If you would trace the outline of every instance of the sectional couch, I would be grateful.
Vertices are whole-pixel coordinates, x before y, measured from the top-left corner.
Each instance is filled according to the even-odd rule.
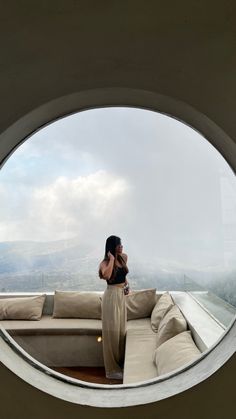
[[[83,292],[55,291],[54,295],[42,295],[9,297],[2,295],[0,299],[0,325],[5,328],[18,343],[32,356],[39,361],[50,367],[77,366],[103,366],[101,309],[102,293]],[[185,318],[168,292],[158,294],[155,288],[151,289],[135,291],[126,297],[127,315],[127,327],[123,384],[127,384],[151,379],[174,370],[196,359],[201,353],[194,341]]]

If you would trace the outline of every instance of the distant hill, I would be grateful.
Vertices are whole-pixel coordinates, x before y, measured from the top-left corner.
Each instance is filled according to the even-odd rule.
[[[47,242],[24,241],[8,242],[0,242],[0,291],[22,291],[53,290],[57,288],[68,289],[104,289],[104,283],[98,279],[98,265],[102,255],[90,244],[80,242],[78,238],[73,239]],[[133,255],[129,255],[129,273],[128,278],[133,289],[155,287],[159,290],[183,290],[192,291],[209,290],[230,303],[236,306],[236,270],[226,271],[213,266],[201,269],[194,269],[187,266],[183,267],[177,261],[168,261],[152,257],[151,261],[131,259]]]
[[[88,264],[97,264],[97,260],[92,255],[94,250],[89,246],[83,245],[76,243],[76,239],[51,242],[35,242],[31,241],[1,242],[0,245],[0,274],[5,274],[20,273],[38,270],[44,272],[58,270],[65,270],[76,271],[84,268],[87,272]]]

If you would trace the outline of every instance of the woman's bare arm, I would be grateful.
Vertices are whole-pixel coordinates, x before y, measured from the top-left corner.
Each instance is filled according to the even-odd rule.
[[[101,262],[100,267],[102,274],[103,279],[107,280],[111,278],[113,270],[114,264],[115,259],[113,255],[109,252],[109,260],[108,262],[106,261]]]

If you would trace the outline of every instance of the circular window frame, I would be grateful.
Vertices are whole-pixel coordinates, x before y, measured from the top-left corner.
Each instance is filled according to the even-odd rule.
[[[205,352],[194,362],[180,369],[152,380],[126,385],[107,385],[87,383],[64,376],[51,370],[31,357],[15,342],[5,330],[0,329],[0,361],[19,377],[36,388],[63,400],[82,405],[97,407],[124,407],[142,405],[159,401],[180,393],[200,383],[212,375],[232,357],[235,351],[236,343],[236,319],[234,319],[229,327],[215,345]],[[97,89],[80,92],[56,99],[43,105],[26,115],[8,128],[5,132],[0,135],[0,167],[4,164],[14,151],[25,141],[37,131],[56,120],[78,112],[96,108],[109,107],[135,107],[161,113],[169,116],[178,120],[194,129],[206,138],[220,153],[225,159],[235,174],[236,170],[236,145],[226,133],[207,117],[185,103],[172,98],[148,91],[125,88],[107,88],[105,89]]]

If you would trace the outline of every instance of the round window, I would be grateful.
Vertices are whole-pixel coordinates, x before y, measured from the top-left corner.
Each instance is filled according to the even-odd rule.
[[[2,168],[0,180],[1,202],[0,241],[2,262],[0,269],[0,309],[1,325],[10,335],[9,342],[22,348],[38,366],[44,365],[48,373],[80,385],[104,385],[116,387],[141,386],[143,382],[161,382],[163,377],[195,363],[220,340],[234,320],[236,311],[235,287],[236,253],[236,186],[234,174],[220,153],[200,134],[185,124],[160,113],[136,108],[111,107],[94,109],[67,116],[37,131],[14,152]],[[115,356],[120,373],[110,374],[106,357],[107,341],[104,318],[110,315],[104,301],[104,291],[112,288],[122,295],[125,305],[123,341],[109,335],[115,347],[108,357]],[[121,249],[109,258],[105,244],[106,239],[112,236],[118,238]],[[111,314],[110,329],[121,327],[120,310],[118,315]],[[99,279],[98,271],[100,262],[105,269]],[[124,286],[128,283],[129,289],[125,296]],[[110,277],[106,272],[112,262]],[[117,345],[123,349],[117,354]],[[174,348],[179,348],[177,357]]]

